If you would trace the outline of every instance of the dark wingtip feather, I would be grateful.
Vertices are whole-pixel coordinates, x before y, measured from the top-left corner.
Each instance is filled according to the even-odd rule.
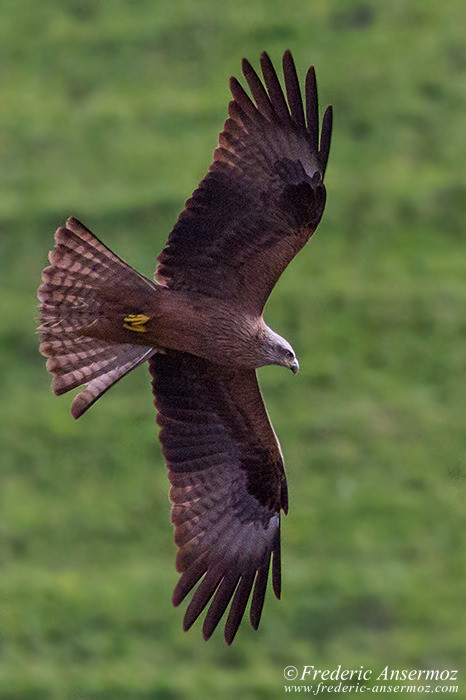
[[[329,155],[331,139],[333,119],[333,107],[329,106],[326,110],[323,118],[319,153],[323,171],[325,174]]]
[[[306,75],[305,84],[306,113],[307,123],[307,129],[311,140],[311,144],[314,150],[317,151],[319,147],[319,125],[318,102],[318,96],[315,69],[312,65],[308,70]]]
[[[282,63],[288,102],[291,114],[294,121],[299,128],[306,129],[301,92],[301,91],[295,65],[292,55],[289,49],[284,52]]]
[[[208,603],[219,584],[222,577],[222,573],[218,566],[208,570],[208,571],[196,590],[186,610],[183,621],[183,628],[186,632],[197,619]]]
[[[258,629],[260,621],[264,603],[267,586],[270,563],[270,555],[268,555],[266,563],[259,570],[256,577],[252,601],[251,600],[250,615],[250,621],[254,630]]]
[[[280,600],[281,594],[281,556],[280,533],[280,528],[276,532],[273,546],[272,577],[272,585],[275,596]]]
[[[270,101],[274,109],[276,114],[285,124],[289,124],[291,119],[287,103],[284,97],[282,88],[274,67],[267,53],[263,52],[261,55],[260,62],[265,84],[269,95]]]
[[[242,68],[243,74],[246,75],[246,73],[252,70],[254,70],[252,67],[252,66],[247,58],[243,57],[241,64]]]
[[[243,575],[237,588],[231,606],[225,627],[225,640],[227,645],[231,645],[235,637],[243,616],[251,591],[254,579],[255,572],[253,571]]]
[[[236,100],[231,100],[228,105],[228,113],[230,118],[241,125],[247,129],[250,123],[250,120],[247,114],[238,103]]]
[[[231,573],[225,576],[217,590],[214,598],[210,606],[205,618],[202,632],[204,640],[208,640],[216,628],[222,617],[238,583],[240,577],[239,573]]]
[[[282,479],[281,486],[281,495],[280,499],[281,503],[281,508],[286,516],[288,513],[289,506],[288,491],[287,482],[285,474]],[[320,172],[319,175],[320,177]]]
[[[242,86],[236,78],[232,77],[230,80],[230,89],[234,99],[239,106],[250,116],[254,117],[257,113],[256,108],[250,98],[245,91]]]
[[[172,603],[176,608],[197,583],[207,570],[207,566],[204,555],[202,556],[192,564],[181,576],[174,590],[172,597]]]
[[[274,117],[274,111],[266,91],[261,81],[253,67],[247,59],[243,59],[242,64],[242,70],[258,109],[263,116],[272,121]]]

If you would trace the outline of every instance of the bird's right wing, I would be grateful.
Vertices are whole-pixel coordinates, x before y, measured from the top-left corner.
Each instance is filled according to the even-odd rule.
[[[160,438],[171,481],[172,519],[175,526],[175,541],[179,548],[175,567],[182,574],[174,592],[173,601],[176,606],[198,584],[185,613],[184,628],[188,629],[213,597],[203,625],[203,638],[208,639],[218,624],[228,605],[232,600],[225,628],[225,639],[229,645],[234,638],[253,588],[250,616],[252,626],[257,630],[262,610],[272,555],[272,582],[275,595],[280,596],[280,509],[287,510],[286,482],[280,448],[264,407],[255,371],[224,368],[186,353],[168,351],[155,354],[150,361],[158,423],[161,427]]]
[[[283,57],[286,100],[275,71],[267,53],[261,55],[262,82],[248,61],[243,60],[243,71],[253,97],[254,103],[234,77],[230,83],[233,99],[229,105],[230,118],[226,120],[210,170],[186,205],[168,239],[168,244],[159,256],[155,280],[171,288],[206,294],[235,304],[256,315],[260,314],[272,289],[287,265],[308,240],[320,221],[325,205],[325,191],[323,180],[329,152],[332,123],[332,114],[330,106],[325,112],[320,136],[316,80],[313,67],[308,70],[305,87],[305,111],[294,63],[288,50]]]

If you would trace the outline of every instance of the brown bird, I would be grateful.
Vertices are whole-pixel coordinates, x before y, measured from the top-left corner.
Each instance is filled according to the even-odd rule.
[[[72,401],[71,414],[77,419],[114,384],[140,364],[149,361],[160,439],[169,472],[175,541],[179,549],[175,566],[181,574],[172,599],[176,606],[197,586],[184,616],[184,629],[189,628],[212,599],[203,624],[203,638],[209,639],[231,601],[225,628],[226,643],[232,643],[253,590],[249,616],[254,630],[259,624],[272,559],[272,585],[276,596],[280,598],[280,511],[287,513],[287,488],[281,450],[264,405],[256,375],[256,367],[274,364],[298,371],[299,365],[291,345],[264,323],[263,307],[282,272],[314,232],[322,216],[326,197],[323,179],[328,159],[332,124],[331,106],[324,113],[320,137],[317,92],[314,68],[308,70],[305,83],[305,110],[293,58],[288,50],[282,58],[286,97],[267,53],[260,55],[263,83],[247,59],[241,65],[254,102],[234,77],[229,81],[233,98],[209,171],[187,203],[160,254],[154,282],[141,275],[111,251],[74,217],[55,233],[55,245],[39,286],[41,351],[53,376],[52,387],[57,396],[83,384],[87,387]]]

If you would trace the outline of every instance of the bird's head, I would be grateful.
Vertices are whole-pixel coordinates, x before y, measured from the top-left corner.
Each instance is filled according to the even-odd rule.
[[[267,364],[273,364],[286,367],[292,371],[295,375],[299,370],[299,363],[292,347],[288,341],[267,327]]]

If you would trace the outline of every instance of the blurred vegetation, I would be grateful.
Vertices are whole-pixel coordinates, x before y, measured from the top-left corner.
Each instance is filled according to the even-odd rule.
[[[457,0],[336,1],[171,1],[0,1],[1,102],[0,121],[0,392],[2,578],[0,697],[27,700],[75,698],[283,698],[284,666],[350,667],[461,668],[465,650],[466,347],[465,78],[464,5]],[[246,55],[256,64],[263,48],[277,61],[288,46],[293,51],[301,76],[310,63],[316,64],[322,105],[334,103],[336,121],[327,181],[329,203],[317,235],[283,276],[267,308],[268,323],[292,342],[303,368],[295,380],[278,367],[260,370],[261,384],[287,460],[291,507],[283,527],[283,601],[268,597],[259,633],[244,623],[232,648],[225,648],[221,632],[204,644],[198,625],[186,635],[181,630],[182,613],[169,603],[176,579],[166,472],[157,441],[149,377],[144,367],[132,374],[77,423],[69,415],[70,397],[54,398],[35,335],[36,291],[55,228],[69,215],[76,215],[121,256],[150,277],[158,254],[184,202],[207,169],[226,112],[229,75],[240,73],[240,59]],[[466,697],[464,674],[456,697]]]

